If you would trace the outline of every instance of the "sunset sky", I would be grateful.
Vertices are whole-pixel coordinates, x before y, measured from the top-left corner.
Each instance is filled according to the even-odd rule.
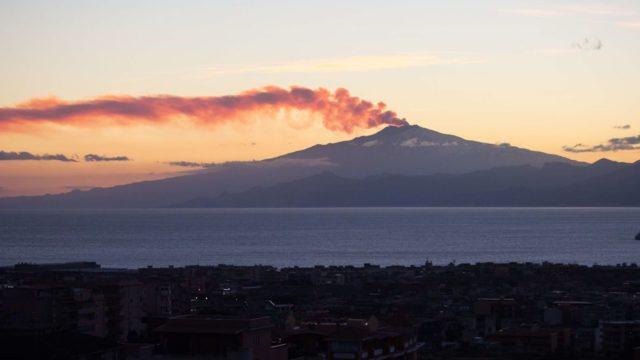
[[[168,164],[179,161],[204,163],[267,158],[320,143],[333,142],[375,132],[382,127],[367,128],[357,117],[349,121],[355,127],[325,126],[327,112],[287,97],[285,106],[233,111],[218,117],[220,97],[273,86],[288,92],[291,86],[327,89],[333,102],[333,92],[344,87],[352,96],[372,102],[365,118],[389,110],[413,124],[474,140],[518,146],[592,162],[602,157],[629,162],[640,160],[639,142],[627,141],[625,149],[610,146],[610,139],[632,138],[640,135],[640,1],[618,1],[330,1],[55,1],[3,0],[0,9],[0,152],[29,152],[32,160],[0,160],[0,196],[51,193],[165,177],[197,170]],[[103,99],[116,99],[118,109],[126,105],[127,115],[104,110]],[[84,161],[87,153],[107,157],[127,157],[130,161]],[[217,105],[186,114],[175,110],[200,106],[202,98]],[[74,161],[51,160],[44,154],[61,154]],[[90,104],[101,108],[79,113],[64,106],[84,109]],[[153,116],[130,115],[148,109],[153,108]],[[172,95],[172,105],[166,105],[166,98],[157,95]],[[387,105],[378,112],[378,101]]]

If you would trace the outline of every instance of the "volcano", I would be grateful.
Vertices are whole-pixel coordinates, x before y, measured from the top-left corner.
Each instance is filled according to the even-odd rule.
[[[145,208],[170,206],[200,198],[214,198],[222,194],[245,191],[257,186],[270,186],[319,174],[329,171],[342,177],[357,179],[376,175],[389,174],[408,176],[442,174],[462,174],[499,167],[518,166],[526,165],[539,168],[548,163],[562,163],[579,167],[586,164],[556,155],[533,151],[505,144],[491,144],[468,140],[457,136],[444,134],[415,125],[389,126],[372,135],[358,137],[348,141],[315,146],[267,160],[248,162],[232,162],[205,169],[198,173],[159,180],[141,182],[124,185],[51,195],[14,197],[0,199],[1,208]]]

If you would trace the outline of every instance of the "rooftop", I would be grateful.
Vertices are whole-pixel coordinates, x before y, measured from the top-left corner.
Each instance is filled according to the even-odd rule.
[[[264,329],[271,329],[273,326],[269,317],[257,317],[253,318],[245,317],[228,317],[216,315],[208,315],[191,314],[187,315],[179,316],[170,319],[163,325],[155,329],[156,332],[165,333],[180,333],[203,334],[219,334],[236,335],[243,332]]]

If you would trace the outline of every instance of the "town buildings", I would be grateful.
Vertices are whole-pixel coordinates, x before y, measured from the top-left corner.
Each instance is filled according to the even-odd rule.
[[[85,347],[51,346],[48,353],[80,358],[198,358],[279,360],[290,359],[485,359],[633,359],[640,351],[640,269],[634,265],[590,266],[547,264],[463,264],[381,267],[376,265],[278,268],[266,266],[199,266],[129,269],[106,269],[92,263],[17,265],[0,269],[0,337],[5,353],[35,355],[25,347],[27,343],[68,344],[81,339]]]

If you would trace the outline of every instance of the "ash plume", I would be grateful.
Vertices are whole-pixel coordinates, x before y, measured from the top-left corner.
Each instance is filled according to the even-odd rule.
[[[339,88],[334,93],[322,88],[314,89],[294,86],[288,89],[272,86],[251,90],[235,95],[208,97],[185,97],[168,95],[146,96],[106,96],[82,101],[68,102],[53,98],[49,99],[38,99],[13,107],[0,108],[0,131],[35,123],[52,123],[87,127],[105,124],[126,125],[137,123],[152,123],[167,122],[176,118],[185,118],[200,124],[216,124],[228,122],[250,113],[267,113],[282,110],[297,110],[306,111],[320,116],[325,127],[330,130],[350,133],[357,128],[368,128],[384,125],[401,126],[407,124],[406,120],[399,118],[395,112],[386,109],[386,105],[380,102],[376,104],[351,95],[346,89]]]

